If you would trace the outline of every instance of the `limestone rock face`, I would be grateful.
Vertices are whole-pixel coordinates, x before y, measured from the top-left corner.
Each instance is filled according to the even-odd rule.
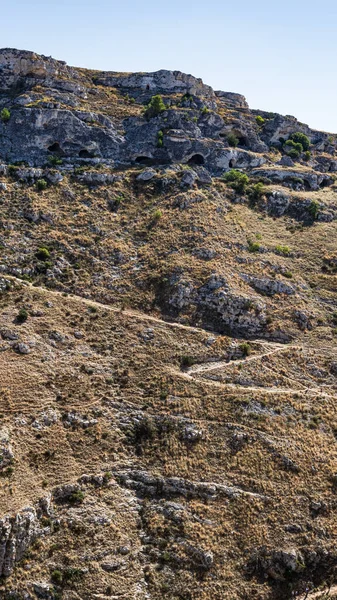
[[[18,49],[2,49],[0,52],[0,88],[7,89],[18,83],[20,79],[28,77],[35,79],[45,79],[49,77],[67,76],[76,77],[74,70],[67,66],[65,62],[59,61],[52,58],[39,55],[33,52],[17,50]]]
[[[40,529],[35,509],[28,507],[19,512],[16,516],[12,517],[8,516],[3,517],[0,521],[0,575],[5,577],[9,576],[15,566],[22,558],[24,554],[37,536]]]
[[[144,91],[151,92],[151,95],[167,92],[170,93],[180,93],[206,97],[211,99],[214,95],[214,90],[209,86],[204,84],[200,78],[195,78],[194,76],[177,71],[162,70],[152,73],[131,73],[123,74],[111,72],[103,72],[97,79],[97,84],[120,88],[126,91],[131,90],[139,93]]]

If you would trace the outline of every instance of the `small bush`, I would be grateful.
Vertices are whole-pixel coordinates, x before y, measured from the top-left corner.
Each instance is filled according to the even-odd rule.
[[[228,172],[224,174],[223,178],[226,183],[233,189],[239,193],[244,194],[247,188],[248,182],[249,184],[249,179],[247,175],[239,171],[233,169]]]
[[[37,179],[36,186],[38,191],[42,191],[46,189],[48,185],[46,180],[44,179],[39,179],[38,181]]]
[[[154,211],[152,218],[154,222],[158,222],[162,217],[162,211],[159,209],[158,209]]]
[[[7,123],[10,120],[11,114],[8,108],[3,108],[0,114],[1,120],[3,123]]]
[[[275,251],[279,254],[281,254],[285,256],[289,256],[290,252],[290,248],[287,246],[278,245],[275,247]]]
[[[259,182],[249,187],[247,191],[248,196],[252,204],[254,204],[262,199],[263,195],[264,195],[265,189],[263,183]]]
[[[61,585],[63,581],[63,575],[61,571],[59,570],[54,570],[51,574],[51,581],[57,585]]]
[[[319,204],[316,200],[312,200],[308,208],[308,211],[314,220],[316,220],[319,212]]]
[[[192,366],[194,362],[193,358],[189,355],[183,355],[181,358],[181,366],[182,368],[186,368]]]
[[[166,110],[166,107],[161,96],[160,95],[156,95],[151,98],[151,99],[149,103],[145,112],[145,116],[148,118],[152,118],[159,115],[161,113]]]
[[[36,252],[35,255],[38,259],[42,261],[46,261],[49,257],[50,259],[50,253],[48,249],[44,247],[40,247]]]
[[[49,163],[54,166],[62,165],[63,163],[62,159],[59,157],[55,155],[51,155],[53,156],[49,156],[48,159]]]
[[[83,503],[85,496],[84,492],[80,490],[78,490],[71,493],[68,499],[71,504],[79,504]]]
[[[233,147],[237,147],[239,143],[239,139],[237,137],[234,133],[231,133],[227,135],[227,141],[229,145],[229,146]]]
[[[287,154],[290,158],[295,160],[300,158],[300,153],[296,150],[292,148],[287,153]]]
[[[297,143],[292,140],[293,139],[289,139],[285,142],[284,147],[284,149],[288,155],[292,158],[299,158],[303,151],[303,147],[301,143]]]
[[[254,253],[259,252],[261,245],[257,242],[251,241],[253,240],[248,240],[248,251],[252,253]]]
[[[256,123],[261,127],[265,124],[265,120],[262,116],[258,115],[257,117],[256,115]]]
[[[164,135],[162,130],[159,130],[157,134],[157,147],[160,148],[163,146],[164,140]]]
[[[307,161],[309,161],[311,157],[311,153],[310,151],[306,151],[304,154],[304,159]]]
[[[241,343],[239,347],[243,355],[244,356],[246,357],[250,355],[252,350],[251,347],[251,345],[247,342]]]
[[[310,141],[308,137],[304,134],[300,132],[294,132],[290,137],[291,140],[302,145],[304,151],[310,150],[309,149],[310,145]]]
[[[25,308],[21,308],[17,316],[17,321],[21,323],[25,322],[28,318],[28,313],[26,309]]]
[[[204,106],[201,111],[201,114],[208,114],[210,112],[209,108],[208,108],[205,106]]]

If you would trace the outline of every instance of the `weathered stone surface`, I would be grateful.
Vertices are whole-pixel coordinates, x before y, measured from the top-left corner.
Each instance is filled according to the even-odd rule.
[[[35,509],[28,507],[19,512],[15,517],[6,516],[0,519],[0,575],[6,577],[10,575],[16,563],[20,561],[29,547],[36,538],[40,530]]]

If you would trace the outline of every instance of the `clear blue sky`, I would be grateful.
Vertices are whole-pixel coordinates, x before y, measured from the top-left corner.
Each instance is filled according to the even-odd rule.
[[[236,0],[194,0],[156,0],[109,0],[59,0],[52,2],[45,0],[2,0],[1,5],[1,47],[13,47],[32,50],[64,60],[71,65],[118,71],[153,71],[161,68],[184,71],[200,77],[215,88],[245,94],[251,107],[293,115],[316,128],[337,133],[337,80],[336,71],[337,29],[337,0]]]

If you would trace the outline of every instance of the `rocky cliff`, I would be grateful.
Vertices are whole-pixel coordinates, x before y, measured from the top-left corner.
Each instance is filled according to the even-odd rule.
[[[195,77],[178,72],[128,73],[89,71],[29,51],[0,50],[0,598],[6,600],[164,600],[285,600],[295,597],[310,600],[335,594],[337,582],[336,527],[337,456],[336,449],[337,232],[336,135],[315,131],[291,117],[250,109],[243,95],[213,90]]]

